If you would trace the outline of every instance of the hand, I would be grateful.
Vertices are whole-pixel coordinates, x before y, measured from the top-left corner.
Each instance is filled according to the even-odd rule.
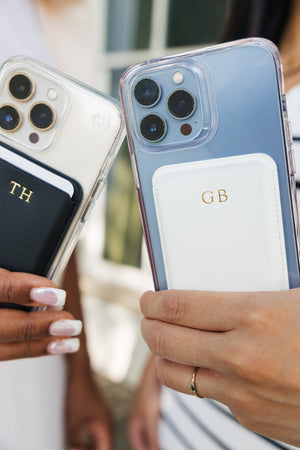
[[[191,394],[190,384],[194,367],[199,367],[196,380],[198,391],[200,395],[214,399],[227,405],[242,425],[251,430],[296,446],[300,446],[300,288],[288,291],[253,293],[224,293],[189,291],[163,291],[155,293],[148,292],[141,298],[141,308],[145,318],[142,323],[142,333],[151,350],[160,357],[158,365],[158,376],[162,383],[178,391]]]
[[[69,443],[75,450],[83,450],[87,449],[94,450],[110,450],[112,447],[111,432],[111,418],[110,413],[105,401],[101,396],[97,387],[89,374],[73,375],[71,374],[68,386],[66,411],[67,415],[67,424]]]
[[[151,357],[145,369],[140,383],[136,391],[133,401],[132,409],[128,423],[128,433],[131,444],[134,450],[159,450],[157,430],[158,430],[159,409],[160,385],[156,372],[155,358]]]
[[[0,361],[22,358],[34,357],[51,354],[73,353],[79,349],[79,340],[68,338],[80,334],[82,326],[81,321],[74,320],[72,315],[63,311],[42,311],[26,312],[21,310],[2,308],[5,303],[14,303],[32,306],[40,306],[51,305],[53,309],[58,306],[62,307],[65,301],[66,292],[58,288],[50,281],[42,277],[24,273],[13,273],[0,268]]]

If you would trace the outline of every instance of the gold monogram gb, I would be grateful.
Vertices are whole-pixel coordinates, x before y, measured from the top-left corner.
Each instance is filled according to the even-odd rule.
[[[228,197],[227,193],[225,189],[219,189],[215,192],[211,191],[207,191],[203,192],[201,198],[203,203],[206,203],[204,204],[209,205],[217,202],[218,203],[224,203],[228,201]]]

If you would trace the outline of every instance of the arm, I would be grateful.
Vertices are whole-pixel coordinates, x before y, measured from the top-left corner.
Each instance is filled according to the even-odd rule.
[[[63,286],[68,295],[66,302],[66,310],[68,311],[78,319],[83,321],[82,309],[81,306],[78,279],[79,281],[76,258],[75,254],[73,254],[66,269],[64,279]],[[70,356],[68,357],[69,363],[70,373],[75,376],[89,376],[91,372],[90,364],[87,349],[86,336],[83,328],[80,338],[80,349],[76,355]]]
[[[128,422],[128,433],[131,444],[134,450],[159,450],[158,439],[159,399],[160,397],[160,384],[158,378],[157,378],[155,357],[152,355],[149,359],[146,365],[140,382],[133,398],[132,408]]]
[[[66,407],[68,432],[70,444],[81,449],[89,448],[92,442],[95,449],[108,450],[111,448],[111,422],[108,408],[97,387],[93,379],[89,359],[86,342],[86,337],[83,329],[80,338],[80,349],[76,355],[69,355],[68,359],[69,363],[69,378]],[[77,318],[82,319],[82,311],[80,301],[80,295],[78,283],[78,274],[75,254],[73,255],[66,270],[64,281],[64,287],[68,293],[68,301],[65,307]]]

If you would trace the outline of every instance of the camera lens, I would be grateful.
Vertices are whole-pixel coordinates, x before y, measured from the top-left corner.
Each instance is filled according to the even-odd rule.
[[[186,118],[190,116],[193,112],[195,107],[195,101],[193,96],[188,92],[184,90],[177,90],[171,94],[168,100],[168,109],[172,115],[178,118]]]
[[[141,105],[146,106],[151,106],[155,104],[158,100],[160,96],[160,89],[156,82],[151,79],[146,78],[141,80],[136,84],[134,91],[134,94],[136,99]]]
[[[44,103],[38,103],[32,106],[29,114],[30,120],[32,124],[34,127],[42,130],[46,130],[48,129],[54,124],[55,120],[55,114],[51,107]]]
[[[13,106],[9,105],[4,105],[0,107],[0,128],[1,128],[6,131],[15,131],[21,124],[22,120],[20,115],[16,109]]]
[[[145,117],[144,118],[141,122],[140,127],[141,132],[145,139],[149,140],[150,141],[157,141],[161,139],[165,134],[166,130],[166,124],[164,120],[158,116],[153,114],[152,114]]]
[[[33,85],[31,81],[26,75],[22,74],[17,74],[10,79],[9,84],[9,90],[11,95],[15,98],[22,101],[22,100],[26,100],[30,98],[32,96],[33,92]]]

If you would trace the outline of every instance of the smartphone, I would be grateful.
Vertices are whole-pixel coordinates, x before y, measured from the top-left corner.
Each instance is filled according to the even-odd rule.
[[[143,223],[156,289],[176,288],[180,289],[235,290],[275,290],[299,287],[299,271],[298,244],[299,230],[294,177],[295,169],[292,141],[286,106],[282,68],[277,48],[270,41],[254,38],[225,44],[142,63],[127,70],[121,80],[121,94],[133,170]]]
[[[78,82],[32,59],[22,56],[11,58],[3,64],[0,70],[0,256],[0,267],[15,271],[28,272],[45,276],[57,282],[73,250],[83,225],[86,221],[103,187],[109,171],[124,137],[124,126],[121,111],[118,102],[85,85]]]

